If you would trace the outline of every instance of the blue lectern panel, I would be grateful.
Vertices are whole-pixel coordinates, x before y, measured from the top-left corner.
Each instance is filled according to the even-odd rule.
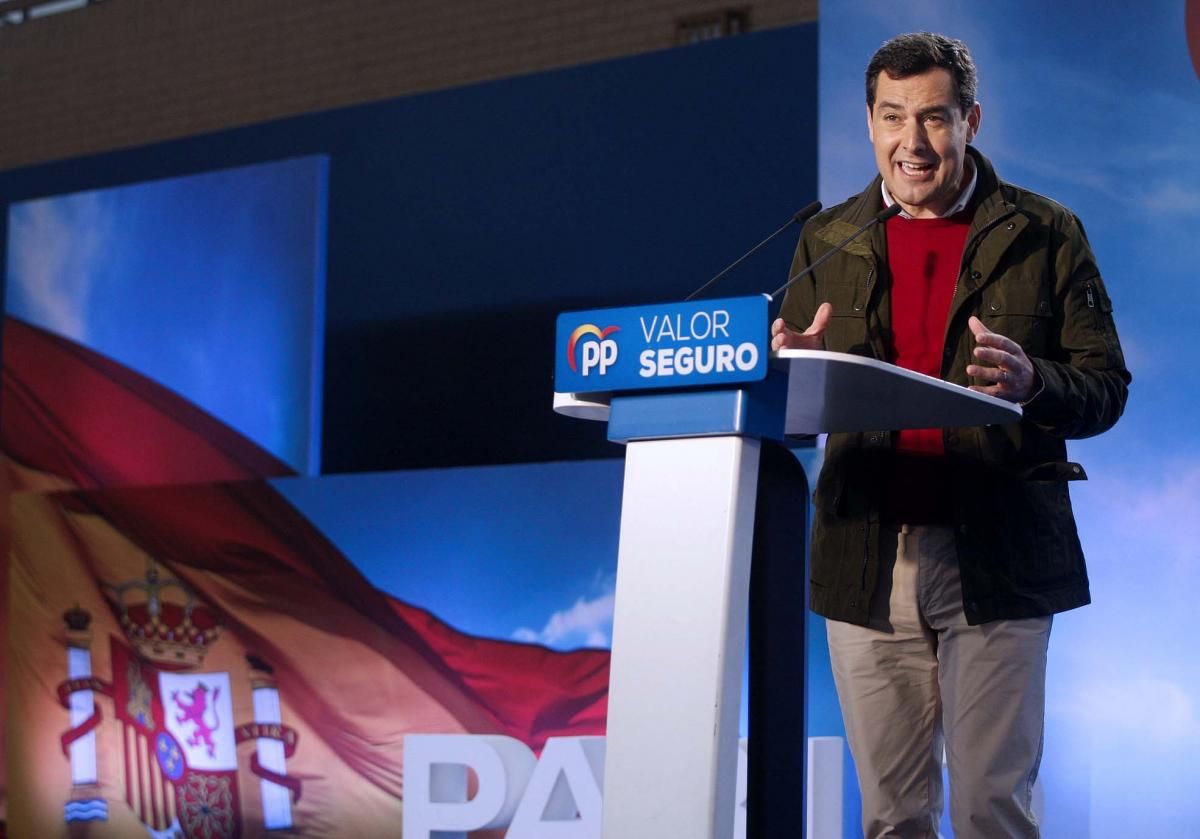
[[[758,295],[746,297],[659,304],[564,313],[557,319],[555,390],[570,393],[688,387],[758,381],[766,376],[767,297]]]

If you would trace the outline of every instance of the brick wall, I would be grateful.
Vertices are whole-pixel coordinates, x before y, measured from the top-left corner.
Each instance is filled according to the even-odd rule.
[[[675,46],[677,20],[724,9],[710,0],[452,0],[428,3],[366,0],[107,0],[87,8],[0,28],[0,169],[137,145],[323,109],[661,49]],[[749,11],[751,31],[815,20],[818,0],[751,0],[729,4]]]

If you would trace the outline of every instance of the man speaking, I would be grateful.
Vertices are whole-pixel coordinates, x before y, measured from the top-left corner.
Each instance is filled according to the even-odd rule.
[[[942,808],[941,761],[944,743],[949,767],[951,816],[957,839],[1038,836],[1030,799],[1042,752],[1046,657],[1053,614],[1089,603],[1088,579],[1071,509],[1067,482],[1085,478],[1082,466],[1067,461],[1065,440],[1098,434],[1112,426],[1123,411],[1129,382],[1108,296],[1080,221],[1062,205],[999,179],[990,162],[972,146],[982,124],[974,64],[963,42],[922,32],[899,36],[879,48],[866,72],[867,127],[880,174],[862,193],[811,220],[805,227],[791,271],[795,275],[885,208],[897,203],[903,211],[841,251],[789,291],[772,331],[772,348],[826,349],[878,358],[1023,405],[1024,419],[1011,425],[830,435],[816,491],[811,573],[811,608],[826,617],[833,670],[863,797],[863,820],[866,837],[934,837]]]

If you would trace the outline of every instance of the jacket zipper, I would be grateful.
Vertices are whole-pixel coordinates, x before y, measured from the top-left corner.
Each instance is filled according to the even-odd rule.
[[[1008,211],[998,216],[989,222],[972,236],[970,240],[964,245],[964,254],[971,252],[977,241],[981,239],[988,231],[1010,216],[1014,214],[1014,211]],[[962,274],[961,265],[959,274],[956,278],[952,293],[952,300],[959,286],[959,279]]]
[[[1089,308],[1095,308],[1095,303],[1092,284],[1089,282],[1085,285],[1087,304]]]
[[[864,547],[861,571],[860,592],[865,593],[867,589],[866,580],[869,561],[870,549],[870,544],[869,523],[866,527],[866,535],[864,541]]]
[[[869,314],[871,309],[872,285],[877,267],[873,260],[869,264],[865,282],[865,298],[863,303],[865,319],[864,324],[868,341],[876,357],[880,360],[887,360],[886,347],[880,342],[872,339]]]
[[[998,216],[990,221],[970,238],[965,245],[963,252],[965,256],[987,232],[1004,220],[1015,214],[1015,211],[1011,210]],[[951,306],[955,299],[965,265],[960,265],[960,273],[956,276],[951,297]],[[944,376],[946,371],[945,367],[946,361],[945,355],[946,339],[949,335],[949,318],[943,338],[943,363],[942,371]]]

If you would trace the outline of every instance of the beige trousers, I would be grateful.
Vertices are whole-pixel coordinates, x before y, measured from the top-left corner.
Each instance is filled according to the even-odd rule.
[[[1042,751],[1046,654],[1051,625],[1049,617],[968,625],[964,616],[954,537],[950,527],[898,527],[893,568],[882,567],[879,585],[870,607],[870,627],[828,620],[827,629],[835,681],[862,794],[865,839],[935,837],[943,806],[941,761],[944,743],[949,772],[951,817],[956,839],[1035,839],[1040,835],[1030,802]]]

